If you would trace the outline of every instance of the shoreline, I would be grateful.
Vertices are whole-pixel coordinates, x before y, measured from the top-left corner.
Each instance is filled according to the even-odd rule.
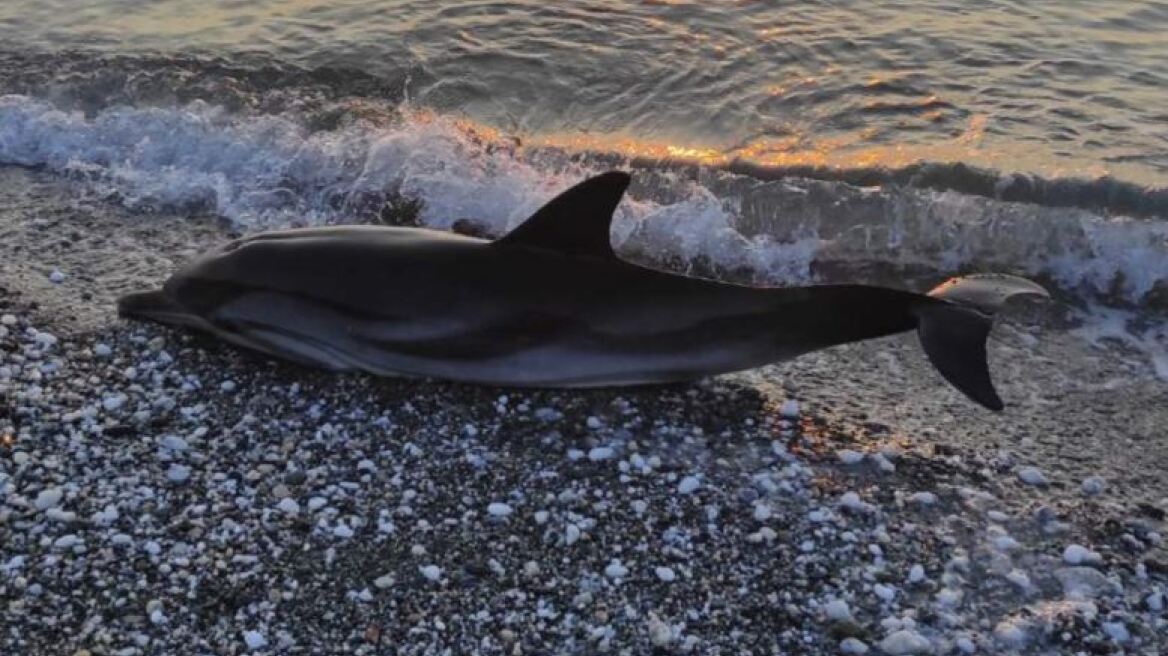
[[[670,387],[583,391],[524,391],[322,373],[266,360],[205,339],[113,318],[115,295],[160,280],[178,260],[224,237],[216,222],[127,212],[99,199],[77,198],[51,175],[0,169],[0,397],[0,430],[15,429],[0,448],[0,599],[10,620],[0,631],[2,651],[22,654],[383,653],[650,653],[961,653],[972,647],[980,653],[1157,653],[1167,629],[1162,608],[1168,579],[1162,483],[1167,458],[1165,384],[1150,377],[1146,359],[1107,342],[1092,348],[1050,308],[1016,307],[995,331],[990,358],[1007,410],[997,416],[974,407],[931,373],[912,335],[837,348],[750,372]],[[47,280],[54,267],[67,274],[58,285]]]

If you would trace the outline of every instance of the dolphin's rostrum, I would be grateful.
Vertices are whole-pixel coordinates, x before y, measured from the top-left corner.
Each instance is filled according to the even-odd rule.
[[[609,242],[609,222],[631,179],[625,172],[610,172],[586,180],[556,197],[511,233],[495,242],[420,228],[343,226],[270,232],[234,241],[180,269],[157,291],[129,295],[119,300],[120,315],[201,329],[236,344],[282,358],[335,370],[360,370],[380,375],[423,376],[505,386],[586,387],[671,382],[751,368],[830,346],[916,329],[929,359],[951,384],[987,409],[1003,408],[987,369],[985,343],[995,311],[1013,295],[1047,295],[1037,284],[1010,276],[973,276],[951,280],[925,295],[864,285],[823,285],[789,288],[753,288],[671,274],[627,263],[615,255]]]

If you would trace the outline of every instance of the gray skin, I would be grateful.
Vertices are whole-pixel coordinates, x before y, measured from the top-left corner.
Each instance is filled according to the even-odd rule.
[[[118,304],[123,315],[197,328],[239,345],[290,360],[335,370],[360,370],[380,375],[431,377],[486,384],[541,387],[589,387],[672,382],[752,368],[830,346],[921,328],[926,348],[942,373],[976,401],[996,410],[1001,407],[984,365],[984,334],[989,328],[988,314],[971,303],[871,286],[843,285],[761,289],[675,275],[630,264],[614,256],[608,242],[608,222],[628,183],[628,175],[613,172],[585,181],[552,201],[513,233],[496,242],[419,228],[348,226],[270,232],[232,242],[181,269],[158,291],[124,297]],[[930,349],[923,327],[926,322],[970,326],[975,334]],[[949,369],[967,380],[957,382],[931,352],[951,354]],[[991,309],[1004,300],[999,292],[984,304]],[[953,330],[934,330],[944,343]],[[968,355],[948,353],[955,349],[976,351]]]

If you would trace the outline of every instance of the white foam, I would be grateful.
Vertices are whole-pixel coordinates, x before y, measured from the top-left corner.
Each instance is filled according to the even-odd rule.
[[[419,220],[432,228],[450,228],[459,219],[472,218],[498,235],[513,227],[557,192],[599,167],[579,163],[578,154],[519,148],[508,141],[445,116],[403,109],[398,120],[352,121],[334,129],[308,129],[296,115],[237,114],[199,101],[182,107],[110,106],[90,115],[63,111],[44,101],[21,95],[0,96],[0,163],[39,166],[83,178],[92,189],[115,195],[132,208],[201,206],[232,221],[243,231],[350,221],[369,214],[394,192],[425,202]],[[612,232],[617,249],[746,272],[758,282],[779,284],[810,281],[813,262],[830,261],[922,266],[943,272],[974,269],[1050,275],[1065,285],[1106,293],[1117,285],[1133,301],[1168,281],[1168,221],[1107,218],[1082,210],[1009,203],[964,194],[895,187],[868,191],[839,182],[790,179],[768,183],[720,172],[704,172],[696,179],[660,168],[644,182],[620,208]],[[1168,373],[1168,359],[1156,365]]]

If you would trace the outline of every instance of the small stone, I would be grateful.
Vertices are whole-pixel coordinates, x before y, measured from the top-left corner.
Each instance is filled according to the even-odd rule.
[[[63,498],[64,492],[59,488],[48,488],[40,492],[34,500],[35,507],[39,510],[44,511],[59,505]]]
[[[798,401],[793,399],[789,399],[784,401],[780,409],[780,414],[783,419],[792,420],[797,420],[800,415],[800,407]]]
[[[184,465],[178,464],[171,464],[168,468],[166,474],[168,480],[172,483],[177,485],[187,482],[190,477],[190,468]]]
[[[500,502],[496,502],[488,505],[488,514],[496,518],[504,518],[509,516],[512,514],[513,510],[509,504]]]
[[[614,448],[605,446],[607,447],[596,447],[591,449],[588,454],[589,460],[593,462],[599,462],[612,459],[615,455]]]
[[[573,524],[569,524],[565,529],[565,542],[567,546],[570,546],[580,539],[581,535],[581,531],[577,525]]]
[[[696,476],[687,476],[682,479],[677,488],[679,493],[687,495],[692,493],[699,489],[700,485],[700,479]]]
[[[834,621],[849,621],[853,619],[848,605],[845,601],[838,599],[832,599],[823,605],[823,609],[825,617]]]
[[[373,581],[373,586],[380,590],[388,589],[394,585],[395,581],[394,577],[388,574],[379,577]]]
[[[623,565],[619,559],[613,559],[606,567],[604,571],[607,578],[616,579],[624,578],[628,573],[628,569]]]
[[[924,491],[920,492],[917,492],[911,495],[908,499],[913,503],[923,506],[931,506],[937,503],[937,496],[931,492]]]
[[[865,654],[869,651],[868,645],[862,641],[854,637],[850,637],[842,640],[839,646],[841,653],[846,654],[860,655]]]
[[[670,626],[666,623],[662,621],[653,613],[649,613],[647,625],[646,627],[648,632],[651,644],[658,649],[663,649],[669,646],[674,640],[674,635]]]
[[[1105,634],[1113,641],[1121,644],[1130,641],[1130,633],[1124,623],[1120,622],[1103,622],[1102,627]]]
[[[236,388],[236,383],[231,380],[225,380],[220,384],[220,388],[223,392],[228,393],[234,392]]]
[[[300,511],[300,505],[296,500],[290,497],[285,497],[278,502],[276,508],[285,515],[298,515]]]
[[[436,582],[439,581],[442,575],[442,569],[435,565],[426,565],[418,568],[423,577],[432,582]]]
[[[353,529],[348,524],[342,523],[338,523],[334,528],[332,532],[335,537],[344,539],[351,538],[354,534]]]
[[[62,271],[55,269],[48,275],[49,281],[55,284],[59,284],[65,281],[66,276]]]
[[[1064,549],[1063,556],[1063,561],[1070,565],[1093,565],[1102,563],[1102,557],[1099,553],[1077,544],[1071,544]]]
[[[919,564],[914,564],[910,569],[908,579],[910,583],[918,583],[925,580],[925,572],[923,566]]]
[[[1098,476],[1092,476],[1082,481],[1081,488],[1081,492],[1087,496],[1095,496],[1101,494],[1105,488],[1105,480]]]
[[[891,656],[898,656],[916,654],[929,654],[933,651],[931,643],[923,636],[911,630],[903,629],[894,632],[883,639],[879,644],[880,649]]]
[[[671,582],[676,579],[676,575],[673,569],[667,566],[659,566],[655,568],[655,573],[658,579],[664,582]]]
[[[1017,476],[1022,482],[1028,485],[1039,486],[1043,486],[1047,484],[1047,480],[1044,474],[1036,467],[1024,467],[1018,471]]]
[[[865,456],[864,453],[853,450],[844,449],[837,451],[837,457],[842,464],[847,465],[855,465],[861,463]]]
[[[111,347],[103,343],[99,343],[94,346],[93,351],[95,357],[100,358],[108,358],[112,353]]]
[[[1090,599],[1105,595],[1116,595],[1122,593],[1122,585],[1110,579],[1094,568],[1081,566],[1059,568],[1055,572],[1055,576],[1062,586],[1064,595],[1073,599]]]
[[[257,631],[249,630],[243,632],[243,639],[248,649],[254,651],[264,648],[268,643],[264,635]]]

